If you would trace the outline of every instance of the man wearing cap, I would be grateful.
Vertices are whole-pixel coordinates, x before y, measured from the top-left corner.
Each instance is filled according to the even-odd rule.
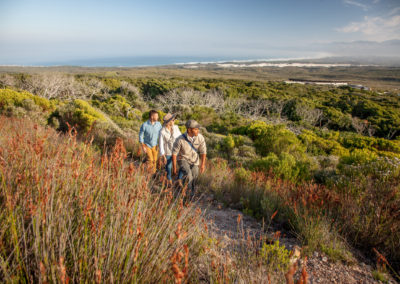
[[[167,113],[164,117],[164,121],[163,126],[160,132],[159,145],[160,154],[161,160],[165,163],[165,167],[167,174],[167,181],[169,186],[172,186],[172,149],[175,142],[177,138],[181,136],[182,134],[178,126],[174,124],[176,115],[175,114]]]
[[[159,134],[162,127],[158,119],[159,116],[157,111],[151,110],[149,113],[149,120],[148,120],[142,124],[140,129],[139,136],[139,141],[142,147],[143,152],[146,154],[148,165],[149,172],[153,174],[156,172],[156,168],[158,156],[158,146]]]
[[[199,173],[203,173],[205,169],[206,153],[206,145],[204,137],[199,132],[200,125],[194,120],[188,120],[186,123],[187,132],[178,137],[174,144],[172,151],[172,163],[174,176],[177,174],[177,161],[183,176],[184,181],[188,185],[188,189],[194,194],[195,183],[198,177]]]

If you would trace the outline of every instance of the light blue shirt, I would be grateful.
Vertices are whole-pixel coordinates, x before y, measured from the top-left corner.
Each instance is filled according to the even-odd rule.
[[[157,145],[159,137],[160,131],[162,127],[161,123],[157,121],[153,124],[152,125],[149,119],[148,121],[144,122],[141,126],[139,134],[139,142],[142,143],[146,144],[147,146],[151,148]]]

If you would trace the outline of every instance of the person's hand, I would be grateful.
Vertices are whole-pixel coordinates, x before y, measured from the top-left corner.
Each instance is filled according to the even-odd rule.
[[[200,166],[200,174],[204,173],[205,169],[205,165],[203,164],[201,165]]]
[[[163,154],[162,159],[163,164],[166,164],[167,163],[167,159],[165,155],[164,156]]]
[[[142,144],[142,149],[145,154],[147,153],[147,148],[143,145]]]
[[[173,176],[176,176],[177,174],[177,168],[173,167],[172,172]]]

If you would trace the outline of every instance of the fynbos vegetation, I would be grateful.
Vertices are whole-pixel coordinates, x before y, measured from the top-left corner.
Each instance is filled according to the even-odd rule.
[[[208,235],[200,214],[194,205],[186,200],[184,191],[177,195],[162,185],[157,188],[139,163],[138,130],[149,109],[159,109],[161,119],[166,112],[177,113],[181,130],[186,119],[196,119],[202,126],[202,132],[208,145],[210,161],[201,179],[202,190],[213,193],[217,199],[261,220],[269,220],[292,232],[303,244],[303,256],[320,250],[333,260],[351,264],[358,260],[351,253],[353,246],[384,264],[377,267],[376,278],[385,269],[400,268],[400,100],[397,94],[328,86],[302,85],[273,82],[218,79],[124,77],[113,74],[54,74],[50,75],[38,74],[0,74],[0,133],[0,172],[1,176],[0,215],[0,278],[7,281],[78,282],[82,281],[127,282],[196,282],[202,279],[213,282],[241,281],[249,276],[243,266],[251,264],[258,268],[254,281],[261,281],[264,272],[272,279],[283,279],[292,269],[289,253],[277,240],[251,239],[240,254],[227,256]]]

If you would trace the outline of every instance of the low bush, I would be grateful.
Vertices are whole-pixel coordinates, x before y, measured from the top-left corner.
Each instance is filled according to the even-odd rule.
[[[137,120],[141,118],[141,113],[139,110],[135,109],[129,104],[125,98],[119,95],[115,95],[115,96],[109,98],[104,101],[93,100],[92,105],[103,111],[110,116],[121,117],[128,119],[135,119]]]
[[[321,122],[328,125],[330,129],[335,130],[348,131],[352,129],[352,116],[349,114],[345,114],[335,108],[329,107],[324,107],[323,110],[325,119]]]
[[[75,127],[80,133],[84,133],[88,131],[92,126],[96,122],[105,122],[107,121],[105,116],[94,108],[87,102],[83,100],[78,99],[60,105],[52,114],[49,119],[57,118],[59,121],[59,130],[64,131],[68,130],[68,125]]]
[[[44,98],[37,96],[25,91],[20,92],[9,89],[0,89],[0,111],[10,106],[19,107],[29,110],[34,107],[34,105],[40,107],[42,111],[48,111],[54,108],[54,103]]]
[[[271,274],[271,272],[280,271],[284,273],[288,270],[290,262],[290,252],[286,249],[284,245],[280,245],[279,240],[276,240],[273,244],[269,244],[263,243],[261,250],[261,256],[264,260],[265,265],[267,265],[267,269]]]
[[[288,154],[302,153],[305,151],[304,147],[294,133],[286,129],[284,125],[270,125],[260,121],[256,121],[245,127],[238,128],[234,130],[234,133],[241,134],[246,134],[254,140],[254,144],[257,150],[262,156],[266,156],[271,152],[279,155],[283,152],[290,153]]]
[[[360,135],[347,133],[349,134],[343,134],[340,140],[342,145],[347,148],[352,148],[365,149],[379,151],[386,151],[396,153],[400,153],[400,141],[386,139],[382,138],[368,137]]]
[[[322,155],[327,155],[344,156],[350,152],[338,142],[331,139],[327,139],[320,137],[312,131],[308,130],[304,130],[298,137],[302,143],[306,146],[307,152],[315,156]]]
[[[301,159],[297,159],[292,155],[285,152],[282,152],[278,157],[275,153],[271,153],[267,156],[261,159],[254,161],[251,166],[252,169],[258,171],[271,172],[278,177],[286,180],[290,180],[294,182],[308,180],[312,177],[313,172],[316,168],[316,163],[306,156]]]

